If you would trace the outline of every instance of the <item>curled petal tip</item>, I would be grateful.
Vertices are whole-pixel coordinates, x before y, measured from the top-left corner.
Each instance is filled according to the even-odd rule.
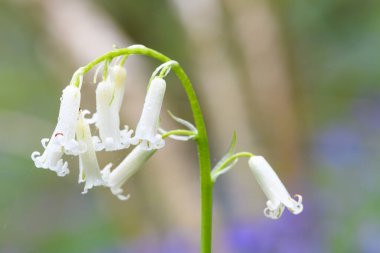
[[[297,202],[298,204],[302,204],[303,199],[302,195],[296,194],[295,193],[294,197],[297,198]]]
[[[31,157],[33,161],[37,161],[35,160],[40,156],[40,152],[36,151],[34,151],[31,155]]]
[[[129,193],[128,195],[126,195],[118,194],[117,197],[119,200],[125,201],[129,199],[130,197]]]
[[[263,214],[264,212],[264,214],[267,218],[274,219],[275,219],[275,220],[280,218],[281,217],[281,213],[280,215],[275,213],[274,211],[269,209],[270,208],[265,208]]]
[[[59,160],[55,168],[55,170],[57,174],[59,177],[63,177],[67,175],[70,172],[68,168],[68,164],[67,162],[63,162],[62,158],[61,160]]]
[[[47,146],[47,145],[50,139],[48,138],[43,138],[42,140],[41,138],[41,143],[44,149],[45,148],[46,150]]]
[[[116,196],[119,200],[125,201],[129,199],[130,198],[130,194],[126,195],[123,195],[123,190],[120,188],[111,188],[111,190],[112,194]]]
[[[303,199],[301,195],[296,194],[296,195],[293,196],[296,198],[298,199],[296,200],[292,200],[294,201],[294,205],[291,209],[290,207],[289,209],[292,213],[296,215],[300,214],[303,210],[303,206],[302,201]]]

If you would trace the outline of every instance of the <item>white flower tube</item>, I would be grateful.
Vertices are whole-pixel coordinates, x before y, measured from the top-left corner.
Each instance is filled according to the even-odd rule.
[[[121,200],[127,200],[129,196],[123,195],[122,185],[133,175],[137,172],[140,167],[153,155],[156,150],[146,150],[141,147],[141,145],[139,145],[134,148],[120,164],[110,173],[108,168],[103,171],[103,177],[107,182],[107,186],[110,187],[112,193],[117,196]]]
[[[96,106],[97,112],[95,118],[99,133],[102,142],[97,144],[96,149],[99,150],[103,148],[108,151],[123,149],[130,146],[129,140],[133,130],[128,130],[127,125],[124,130],[120,130],[120,120],[119,113],[124,94],[126,73],[125,69],[119,66],[109,67],[109,74],[106,79],[98,84],[96,91]]]
[[[75,155],[85,151],[85,147],[79,145],[77,141],[75,141],[75,132],[78,118],[81,94],[79,88],[69,84],[63,91],[57,125],[50,139],[45,138],[40,141],[45,149],[42,155],[37,151],[32,153],[32,158],[36,167],[40,168],[49,169],[56,172],[58,176],[63,176],[69,173],[67,162],[63,161],[62,157],[64,153]]]
[[[249,159],[249,166],[260,186],[265,194],[269,199],[266,204],[267,206],[264,210],[264,215],[269,218],[274,219],[280,218],[282,214],[285,207],[294,214],[298,214],[302,212],[303,208],[302,201],[302,196],[298,195],[294,195],[299,199],[297,201],[292,198],[280,180],[277,175],[269,164],[262,156],[254,156]]]
[[[82,194],[87,193],[89,189],[93,188],[94,186],[105,185],[105,181],[103,180],[97,159],[89,125],[84,118],[85,112],[81,112],[79,117],[78,124],[76,132],[77,139],[79,142],[84,144],[87,148],[86,152],[79,155],[79,178],[78,182],[80,183],[85,182],[84,190],[83,190]],[[106,169],[111,166],[111,164],[107,164]]]
[[[124,96],[125,92],[125,87],[126,77],[127,73],[125,68],[118,65],[114,66],[109,69],[110,73],[110,77],[113,79],[114,85],[114,96],[112,104],[118,111],[120,111]]]
[[[156,77],[152,80],[146,96],[142,113],[136,129],[135,135],[130,143],[137,144],[141,144],[143,149],[149,150],[152,149],[159,149],[163,147],[165,143],[160,134],[158,134],[158,129],[159,117],[163,101],[166,88],[166,83],[164,79]]]

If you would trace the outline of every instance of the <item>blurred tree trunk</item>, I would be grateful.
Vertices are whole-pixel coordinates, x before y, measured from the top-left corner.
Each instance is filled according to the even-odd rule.
[[[254,130],[250,127],[248,118],[251,112],[244,99],[243,92],[240,79],[226,47],[225,42],[226,41],[223,23],[223,14],[218,0],[196,0],[192,1],[182,0],[172,0],[173,5],[180,18],[189,40],[189,49],[194,71],[193,82],[201,100],[201,105],[204,110],[210,139],[212,163],[216,164],[226,151],[230,142],[234,130],[238,131],[238,145],[237,150],[252,150],[254,139]],[[238,217],[242,220],[252,218],[252,213],[257,209],[252,202],[240,196],[245,193],[251,194],[254,190],[254,180],[248,169],[247,162],[243,159],[235,168],[235,173],[230,173],[219,180],[215,186],[215,206],[214,211],[215,221],[214,225],[215,238],[218,238],[222,222],[228,223],[230,217]],[[215,241],[220,248],[215,248],[215,252],[223,252],[223,241]],[[218,201],[218,197],[223,198],[223,201]],[[218,206],[221,202],[224,206]]]
[[[231,18],[231,22],[234,29],[235,40],[240,49],[245,72],[249,81],[246,85],[247,90],[246,94],[251,102],[252,109],[256,114],[257,119],[252,121],[258,128],[261,135],[264,148],[262,154],[268,157],[273,165],[280,170],[285,169],[288,175],[294,174],[299,166],[299,140],[297,132],[297,119],[295,113],[295,107],[293,99],[293,91],[292,82],[287,66],[286,68],[287,61],[282,46],[282,39],[276,19],[267,1],[257,0],[223,0],[226,10]]]

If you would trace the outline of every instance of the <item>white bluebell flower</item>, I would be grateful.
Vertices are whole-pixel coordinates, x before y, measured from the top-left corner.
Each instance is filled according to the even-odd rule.
[[[120,130],[120,118],[119,114],[124,95],[126,74],[126,70],[122,67],[118,66],[113,66],[108,69],[108,74],[107,78],[98,84],[96,91],[96,107],[97,111],[93,118],[99,131],[101,141],[95,141],[96,150],[104,149],[108,151],[124,149],[129,147],[132,130],[129,130],[126,125],[124,129]]]
[[[297,200],[292,198],[279,178],[267,161],[261,156],[252,156],[249,160],[249,166],[251,170],[263,191],[268,199],[266,204],[267,206],[264,210],[264,215],[269,218],[274,219],[280,218],[283,212],[285,207],[294,214],[298,214],[302,212],[303,208],[302,200],[302,196],[296,194]]]
[[[137,126],[135,134],[131,141],[131,143],[135,145],[140,144],[142,149],[150,150],[153,149],[158,149],[162,148],[166,144],[162,138],[161,134],[158,133],[159,119],[161,109],[163,101],[166,88],[166,83],[164,79],[159,77],[155,77],[152,81],[148,90],[145,100],[142,113],[139,121]]]
[[[134,148],[118,166],[111,172],[109,167],[102,171],[104,180],[107,182],[107,186],[111,189],[111,192],[115,195],[121,200],[127,200],[129,197],[129,195],[123,195],[122,187],[125,182],[138,171],[145,162],[153,155],[156,150],[153,149],[149,150],[144,149],[141,144]]]
[[[92,138],[89,124],[85,120],[84,116],[87,112],[83,110],[80,114],[77,127],[76,132],[77,141],[87,147],[86,152],[79,154],[79,183],[85,182],[83,194],[87,193],[89,189],[93,188],[94,186],[105,185],[105,182],[102,177],[95,150]],[[112,164],[108,164],[105,169],[112,166]]]
[[[38,151],[33,152],[31,156],[34,162],[36,167],[40,168],[49,169],[56,172],[58,176],[64,176],[69,173],[68,165],[67,162],[63,161],[62,157],[64,153],[72,155],[77,155],[85,151],[86,147],[79,144],[75,139],[75,134],[78,118],[81,94],[79,88],[69,84],[63,91],[59,113],[58,122],[54,131],[50,139],[45,138],[40,141],[45,149],[42,155]]]

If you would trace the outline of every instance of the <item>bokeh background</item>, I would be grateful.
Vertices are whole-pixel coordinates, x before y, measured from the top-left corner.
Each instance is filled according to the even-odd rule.
[[[77,158],[70,158],[71,174],[61,179],[54,173],[35,168],[30,158],[32,151],[41,150],[40,139],[50,135],[56,123],[61,91],[77,68],[116,46],[123,47],[137,43],[156,49],[181,63],[193,81],[207,121],[213,164],[217,162],[227,149],[234,129],[238,134],[238,149],[264,155],[276,169],[291,193],[301,193],[304,197],[304,212],[297,217],[286,212],[279,221],[268,220],[262,214],[266,199],[249,171],[246,160],[242,159],[232,172],[221,177],[215,186],[214,219],[214,252],[221,253],[271,252],[276,253],[351,252],[380,253],[380,84],[380,1],[324,0],[315,1],[293,0],[160,0],[0,0],[0,252],[9,253],[192,253],[198,250],[199,224],[199,185],[195,144],[170,141],[125,185],[132,198],[126,202],[118,201],[106,188],[97,188],[84,195],[80,194],[83,186],[77,184]],[[141,112],[147,81],[158,62],[142,57],[130,57],[127,63],[128,75],[127,91],[122,112],[123,122],[134,128]],[[176,79],[170,75],[164,108],[183,118],[192,120],[184,92]],[[91,72],[83,88],[83,107],[94,108],[94,88]],[[103,166],[110,161],[117,165],[128,151],[98,155]],[[163,110],[162,123],[168,130],[176,126]]]

